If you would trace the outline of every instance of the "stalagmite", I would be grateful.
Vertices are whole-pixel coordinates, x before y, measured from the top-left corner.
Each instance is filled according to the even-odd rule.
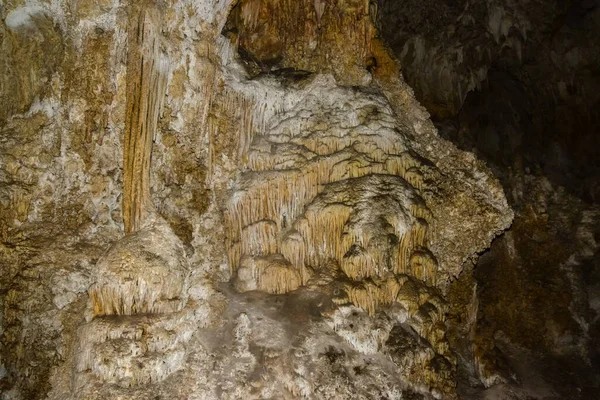
[[[97,391],[96,387],[110,385],[128,389],[162,381],[182,367],[186,357],[185,343],[197,327],[193,311],[185,308],[188,303],[188,287],[189,265],[184,247],[167,222],[154,209],[150,191],[150,169],[153,143],[167,84],[169,64],[161,49],[161,10],[157,7],[145,7],[136,3],[129,8],[131,22],[128,38],[126,122],[124,144],[123,218],[126,236],[115,243],[96,263],[94,284],[89,288],[89,323],[80,328],[76,362],[77,377],[73,380],[74,390],[86,396]]]

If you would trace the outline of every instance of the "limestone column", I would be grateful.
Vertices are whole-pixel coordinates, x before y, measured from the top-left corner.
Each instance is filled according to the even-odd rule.
[[[126,234],[139,230],[152,206],[150,194],[150,166],[153,142],[160,112],[165,94],[168,71],[168,63],[166,57],[161,53],[159,41],[161,14],[156,7],[137,7],[132,14],[128,35],[127,84],[125,137],[124,142],[123,216]]]

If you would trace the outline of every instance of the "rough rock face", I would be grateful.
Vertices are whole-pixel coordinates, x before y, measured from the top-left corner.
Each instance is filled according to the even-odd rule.
[[[483,163],[439,137],[425,110],[418,104],[372,25],[373,7],[367,2],[293,2],[207,0],[166,2],[9,2],[1,8],[0,38],[3,48],[0,120],[2,273],[2,367],[0,373],[2,396],[7,399],[194,398],[456,398],[456,358],[447,336],[448,295],[453,279],[513,221],[502,187]],[[349,47],[345,41],[350,32],[355,38]]]

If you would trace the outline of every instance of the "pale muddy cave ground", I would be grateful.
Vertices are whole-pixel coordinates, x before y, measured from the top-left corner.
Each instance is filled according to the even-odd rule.
[[[331,8],[328,2],[170,1],[162,14],[161,49],[172,61],[166,97],[152,151],[151,186],[157,214],[142,230],[146,248],[134,240],[119,241],[123,234],[122,197],[123,139],[128,92],[127,27],[134,9],[168,3],[100,1],[4,2],[0,4],[2,49],[7,56],[1,62],[0,153],[2,157],[0,290],[2,344],[0,386],[3,399],[58,399],[356,398],[573,399],[600,399],[600,294],[598,164],[600,6],[595,1],[538,2],[472,1],[343,2]],[[385,274],[368,261],[397,242],[358,243],[346,254],[313,247],[330,258],[368,255],[364,264],[291,269],[280,257],[271,258],[272,230],[302,235],[308,245],[319,220],[330,224],[324,232],[336,232],[335,219],[319,207],[339,195],[353,216],[354,236],[377,237],[376,217],[399,231],[424,225],[416,216],[433,214],[431,236],[417,244],[419,257],[418,269],[391,266]],[[105,272],[129,258],[164,277],[163,264],[191,272],[185,281],[167,280],[137,295],[166,294],[136,316],[110,316],[130,298],[129,277]],[[269,183],[274,170],[299,170],[286,181],[304,195],[307,209],[319,217],[307,225],[285,196],[268,197],[283,183]],[[335,189],[314,193],[297,183],[322,179],[308,160],[322,160],[318,167],[343,166],[319,184]],[[346,189],[365,175],[356,192],[380,192],[383,206],[369,211]],[[442,136],[485,161],[487,166],[438,138],[426,112],[414,101],[410,88],[392,78],[401,73],[430,114]],[[400,72],[375,41],[365,48],[362,39],[380,36],[400,62]],[[406,185],[371,178],[381,173],[402,176]],[[239,201],[248,192],[253,201],[231,209],[233,191]],[[257,211],[261,199],[287,212]],[[414,210],[402,199],[409,192],[416,203],[427,207]],[[285,132],[286,124],[302,127],[300,137]],[[407,216],[393,223],[389,206]],[[290,259],[286,242],[277,242],[278,251]],[[244,227],[239,236],[226,232],[238,223]],[[282,145],[282,151],[264,151],[266,145]],[[245,240],[243,233],[253,232],[260,240]],[[293,247],[298,255],[310,250]]]

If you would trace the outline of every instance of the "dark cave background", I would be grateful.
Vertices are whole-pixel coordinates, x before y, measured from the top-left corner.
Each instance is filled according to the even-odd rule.
[[[495,383],[511,384],[551,398],[600,399],[600,257],[597,244],[600,240],[600,227],[595,222],[600,198],[600,1],[504,0],[475,1],[463,0],[380,0],[371,4],[377,9],[377,25],[382,38],[400,60],[404,77],[431,115],[441,135],[463,149],[473,151],[490,166],[501,182],[515,214],[513,226],[493,243],[490,249],[454,283],[453,294],[456,304],[450,335],[460,353],[458,357],[462,394],[466,398],[481,398],[493,394],[482,389]],[[457,305],[468,301],[476,320],[468,322],[468,312]]]

